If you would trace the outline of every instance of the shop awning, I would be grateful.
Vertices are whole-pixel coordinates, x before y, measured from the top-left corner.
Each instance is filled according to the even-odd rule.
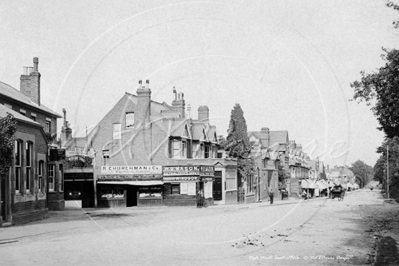
[[[319,189],[327,189],[328,187],[328,186],[325,182],[324,180],[319,180],[321,181],[317,181],[316,184]]]
[[[301,187],[303,188],[307,188],[314,189],[316,186],[315,182],[312,181],[308,179],[305,179],[301,181]]]
[[[142,186],[161,185],[163,185],[163,181],[157,180],[153,180],[155,181],[98,181],[97,184],[101,184],[118,185],[125,185]]]

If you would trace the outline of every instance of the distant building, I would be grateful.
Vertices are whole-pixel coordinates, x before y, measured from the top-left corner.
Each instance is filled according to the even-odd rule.
[[[48,144],[57,139],[57,119],[62,116],[41,104],[40,85],[40,79],[41,75],[38,70],[38,58],[33,59],[34,67],[24,67],[25,72],[21,77],[20,91],[0,81],[0,101],[1,107],[0,116],[6,116],[8,112],[15,117],[18,123],[18,128],[15,137],[15,154],[12,166],[8,177],[2,179],[1,185],[2,203],[1,212],[3,222],[17,224],[45,217],[48,209],[60,209],[64,208],[63,191],[63,165],[56,161],[48,161]]]
[[[261,129],[261,131],[251,131],[247,133],[252,146],[251,155],[255,163],[257,170],[255,176],[247,177],[246,202],[253,202],[257,200],[262,200],[268,197],[268,192],[271,188],[276,194],[281,189],[283,184],[279,184],[278,173],[280,164],[288,173],[289,153],[289,142],[288,131],[271,131],[266,127]],[[285,180],[284,182],[289,182],[289,180]],[[280,198],[277,195],[276,198]]]

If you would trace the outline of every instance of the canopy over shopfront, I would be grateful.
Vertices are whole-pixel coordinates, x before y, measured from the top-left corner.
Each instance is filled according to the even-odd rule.
[[[328,183],[324,180],[320,180],[316,182],[317,189],[318,187],[320,190],[327,189],[329,187]]]
[[[304,189],[312,189],[316,188],[316,184],[315,181],[313,181],[309,179],[304,179],[306,180],[302,180],[301,183],[301,187]]]

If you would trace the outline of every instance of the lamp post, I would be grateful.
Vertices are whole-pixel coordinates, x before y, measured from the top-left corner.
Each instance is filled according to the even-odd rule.
[[[260,169],[261,168],[257,167],[257,177],[258,181],[257,179],[258,183],[257,185],[258,195],[258,202],[262,202],[260,195]]]

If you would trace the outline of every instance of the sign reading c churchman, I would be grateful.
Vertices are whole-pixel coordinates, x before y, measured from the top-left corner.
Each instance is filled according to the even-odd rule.
[[[101,174],[104,175],[128,174],[162,174],[162,166],[158,165],[138,165],[136,166],[102,166],[101,169]]]

